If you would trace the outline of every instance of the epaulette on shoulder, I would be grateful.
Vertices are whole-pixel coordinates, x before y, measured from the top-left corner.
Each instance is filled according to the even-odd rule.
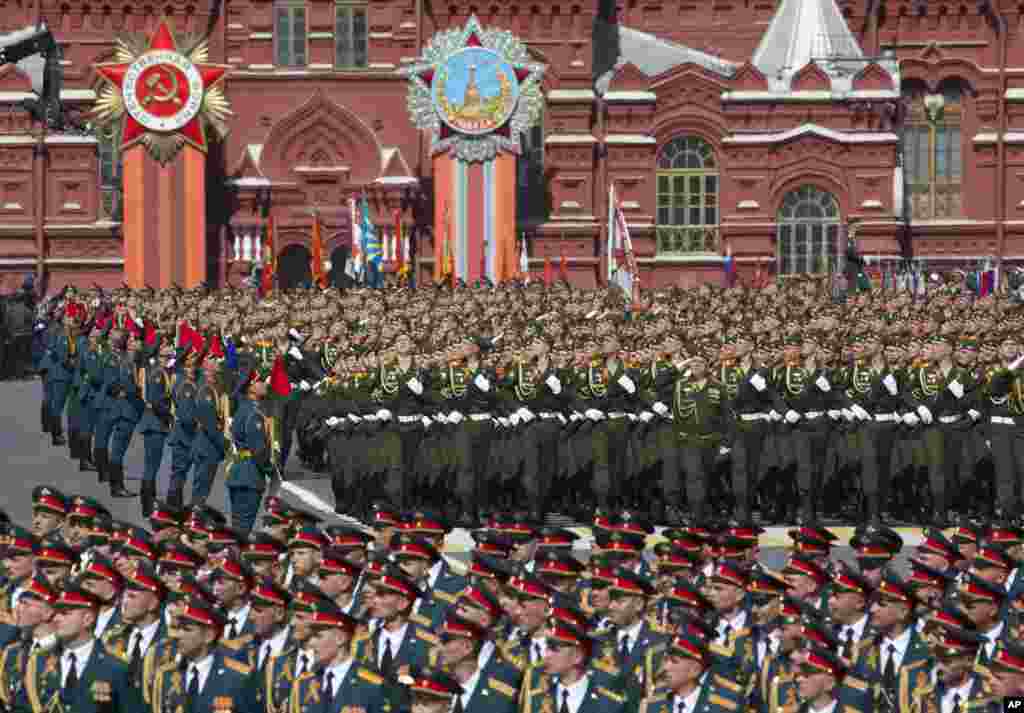
[[[418,613],[415,613],[410,615],[409,619],[421,627],[428,628],[432,625],[430,619]]]
[[[516,668],[520,671],[524,671],[527,667],[527,663],[525,657],[519,656],[512,652],[512,648],[508,642],[497,642],[496,647],[504,660]]]
[[[718,643],[711,643],[708,648],[711,653],[723,658],[729,658],[733,656],[734,652],[734,647],[727,647]]]
[[[434,589],[432,593],[435,598],[447,603],[452,604],[456,602],[457,596],[450,593],[439,589]]]
[[[252,667],[248,665],[231,658],[224,658],[224,665],[230,669],[244,675],[249,675],[252,671]]]
[[[130,660],[129,656],[126,653],[108,646],[103,646],[102,649],[107,655],[123,663],[128,664]]]
[[[221,646],[232,651],[238,651],[248,645],[253,638],[253,634],[247,634],[234,639],[229,639],[221,641]]]
[[[371,638],[371,633],[369,628],[364,626],[358,626],[354,635],[354,640],[359,641],[365,640]]]
[[[966,711],[986,711],[992,704],[994,699],[988,698],[983,698],[981,699],[969,700],[966,705]]]
[[[619,667],[616,664],[609,660],[604,658],[594,659],[591,665],[594,668],[608,674],[615,676],[619,675],[620,671]]]
[[[748,626],[743,628],[737,629],[734,633],[734,639],[738,639],[738,638],[751,635],[751,630]]]
[[[715,674],[713,681],[716,686],[738,694],[743,690],[740,684],[721,675]]]
[[[376,673],[366,668],[360,668],[357,673],[358,677],[374,685],[382,685],[384,681],[383,677]]]
[[[621,693],[612,691],[604,687],[598,687],[597,692],[606,697],[619,703],[625,702],[625,695]]]
[[[436,645],[440,644],[440,640],[438,636],[428,631],[421,628],[417,628],[416,634],[419,638],[432,644]]]
[[[711,694],[708,698],[708,703],[713,706],[718,706],[731,711],[735,711],[739,709],[739,703],[733,700],[728,699],[716,694]]]
[[[856,690],[864,691],[868,689],[868,683],[862,679],[852,675],[847,675],[843,680],[843,684]]]
[[[489,686],[496,691],[512,699],[516,699],[518,696],[518,691],[512,686],[505,682],[495,678],[490,678],[488,684]]]

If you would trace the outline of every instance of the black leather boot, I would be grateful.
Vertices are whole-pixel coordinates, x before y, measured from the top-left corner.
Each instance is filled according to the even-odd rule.
[[[169,490],[166,497],[166,501],[169,506],[176,509],[180,509],[183,508],[183,487]]]
[[[66,445],[67,442],[63,435],[61,424],[56,419],[53,424],[52,437],[52,445],[57,447]]]
[[[93,449],[93,459],[98,475],[98,482],[103,483],[108,482],[109,478],[108,471],[108,453],[107,449],[98,447]]]
[[[52,421],[46,401],[44,400],[41,405],[41,410],[40,414],[41,422],[41,432],[44,434],[49,434],[52,429]]]
[[[147,518],[153,513],[156,496],[156,482],[147,480],[142,483],[140,495],[140,501],[143,519]]]
[[[865,518],[868,523],[876,525],[880,525],[883,519],[880,507],[880,497],[876,494],[870,494],[865,496]]]
[[[77,431],[69,431],[67,441],[69,456],[72,460],[77,460],[80,446],[80,438]]]
[[[91,442],[91,436],[84,434],[80,434],[79,453],[79,471],[83,472],[96,471],[96,466],[93,461]]]
[[[109,464],[108,468],[111,497],[118,498],[123,498],[134,497],[138,494],[130,491],[125,488],[124,473],[123,464]]]

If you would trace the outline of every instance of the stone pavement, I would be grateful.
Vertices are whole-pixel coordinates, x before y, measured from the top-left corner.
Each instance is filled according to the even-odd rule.
[[[107,505],[115,518],[142,523],[138,499],[110,499],[108,487],[99,485],[95,472],[82,473],[68,456],[66,447],[56,448],[39,431],[40,383],[38,379],[27,381],[0,381],[0,449],[5,467],[1,470],[0,505],[15,522],[27,524],[31,521],[31,491],[38,485],[50,485],[69,495],[79,494],[94,497]],[[329,482],[323,476],[303,469],[297,459],[292,457],[280,495],[296,506],[319,512],[328,523],[347,520],[334,514]],[[771,527],[762,537],[762,561],[769,567],[781,567],[786,554],[784,548],[788,540],[785,527]],[[138,490],[143,464],[142,439],[135,437],[124,462],[129,489]],[[473,544],[468,533],[460,530],[449,535],[446,552],[461,560]],[[226,491],[219,480],[214,487],[208,502],[212,506],[227,513]],[[158,479],[158,494],[165,494],[170,472],[170,453],[166,451]],[[899,531],[909,547],[920,541],[920,529],[900,527]],[[578,533],[582,535],[579,554],[584,557],[589,547],[586,528],[579,528]],[[834,531],[845,544],[852,533],[851,527],[833,527]],[[842,546],[835,551],[843,560],[851,557],[851,549]],[[898,563],[905,564],[907,555],[902,555]],[[186,489],[186,503],[190,494],[190,484]]]

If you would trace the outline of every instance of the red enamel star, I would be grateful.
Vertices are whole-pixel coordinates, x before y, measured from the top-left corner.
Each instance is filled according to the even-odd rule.
[[[169,22],[163,18],[151,37],[147,51],[127,63],[104,63],[95,66],[97,73],[120,91],[124,104],[122,135],[122,149],[134,144],[149,132],[160,134],[179,134],[185,142],[205,153],[208,145],[203,121],[202,100],[207,90],[222,81],[229,67],[221,65],[193,63],[191,58],[178,50]]]

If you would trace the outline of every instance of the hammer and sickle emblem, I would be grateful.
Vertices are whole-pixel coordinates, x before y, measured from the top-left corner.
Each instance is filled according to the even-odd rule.
[[[151,73],[145,81],[146,86],[149,92],[143,99],[142,103],[145,107],[152,103],[163,103],[172,102],[179,105],[183,103],[178,95],[179,81],[175,72],[171,71],[162,72],[158,70]],[[170,88],[164,83],[165,79],[170,81]]]

